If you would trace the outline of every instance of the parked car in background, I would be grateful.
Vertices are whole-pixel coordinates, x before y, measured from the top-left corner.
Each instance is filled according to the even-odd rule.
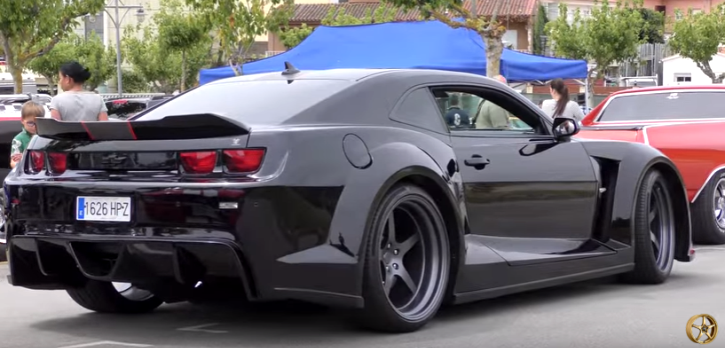
[[[167,100],[174,97],[170,95],[166,95],[162,96],[156,96],[149,98],[116,98],[107,100],[106,105],[108,112],[109,118],[114,118],[122,120],[125,120],[145,110],[161,104]]]
[[[682,174],[691,205],[694,242],[712,244],[725,244],[725,110],[723,102],[725,98],[725,86],[719,85],[702,86],[678,86],[645,88],[625,90],[612,94],[588,114],[582,122],[584,127],[577,137],[581,138],[618,140],[648,144],[660,150],[674,162]]]
[[[365,326],[382,331],[409,332],[423,327],[446,301],[457,304],[586,279],[620,274],[627,281],[652,284],[665,282],[675,261],[688,262],[693,259],[688,201],[679,173],[670,160],[654,148],[641,144],[611,141],[580,141],[570,138],[580,129],[576,120],[547,117],[539,107],[503,83],[477,75],[433,70],[380,70],[348,69],[300,72],[289,65],[284,72],[228,78],[200,86],[124,122],[61,122],[51,119],[38,119],[38,132],[15,171],[6,178],[11,285],[33,289],[66,291],[80,306],[97,312],[138,313],[153,311],[164,302],[231,297],[259,301],[298,300],[351,309]],[[472,128],[449,124],[438,104],[464,93],[492,102],[526,124],[526,129]],[[121,291],[113,282],[129,283]]]

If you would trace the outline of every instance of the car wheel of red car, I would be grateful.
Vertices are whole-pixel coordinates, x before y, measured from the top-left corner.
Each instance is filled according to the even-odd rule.
[[[705,186],[702,190],[700,195],[692,206],[692,210],[693,238],[696,243],[703,244],[725,244],[725,173],[720,173],[712,178]]]
[[[92,311],[103,313],[137,314],[151,312],[161,305],[163,301],[149,292],[132,286],[125,287],[115,283],[105,282],[93,280],[88,280],[83,287],[71,288],[67,289],[67,292],[74,301],[81,306]]]
[[[634,226],[635,269],[631,272],[624,275],[624,280],[629,282],[647,284],[658,284],[663,282],[668,278],[674,262],[675,244],[675,231],[676,223],[671,192],[667,181],[659,172],[653,170],[647,174],[638,192],[635,209]]]

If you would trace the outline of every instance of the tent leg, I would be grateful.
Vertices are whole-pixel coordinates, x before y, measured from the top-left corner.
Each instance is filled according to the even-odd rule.
[[[589,79],[588,76],[585,80],[585,104],[587,109],[591,109],[592,107],[590,98],[589,83]]]

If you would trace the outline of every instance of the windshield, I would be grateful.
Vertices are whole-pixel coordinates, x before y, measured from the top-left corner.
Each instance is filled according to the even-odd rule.
[[[725,92],[712,91],[706,92],[700,91],[684,92],[680,91],[676,92],[664,91],[660,93],[623,95],[612,98],[600,114],[598,121],[602,122],[623,121],[656,120],[696,119],[719,118],[725,117],[722,108],[722,100],[725,96]]]
[[[212,113],[232,118],[249,126],[256,125],[274,125],[281,124],[301,111],[314,105],[351,85],[352,81],[340,80],[295,80],[290,83],[286,80],[257,80],[242,82],[237,81],[205,85],[178,96],[138,117],[133,120],[156,120],[167,116],[204,113]]]

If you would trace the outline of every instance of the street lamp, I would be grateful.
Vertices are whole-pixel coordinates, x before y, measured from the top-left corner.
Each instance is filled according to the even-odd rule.
[[[143,6],[139,5],[125,5],[119,0],[113,0],[115,4],[113,5],[105,5],[104,10],[115,27],[116,51],[117,75],[117,86],[119,97],[122,97],[123,91],[121,62],[122,64],[121,51],[121,41],[120,37],[121,23],[131,9],[136,9],[136,15],[140,24],[145,18],[145,12]],[[111,9],[115,9],[115,19],[108,10]],[[122,16],[119,15],[119,10],[125,10]]]

